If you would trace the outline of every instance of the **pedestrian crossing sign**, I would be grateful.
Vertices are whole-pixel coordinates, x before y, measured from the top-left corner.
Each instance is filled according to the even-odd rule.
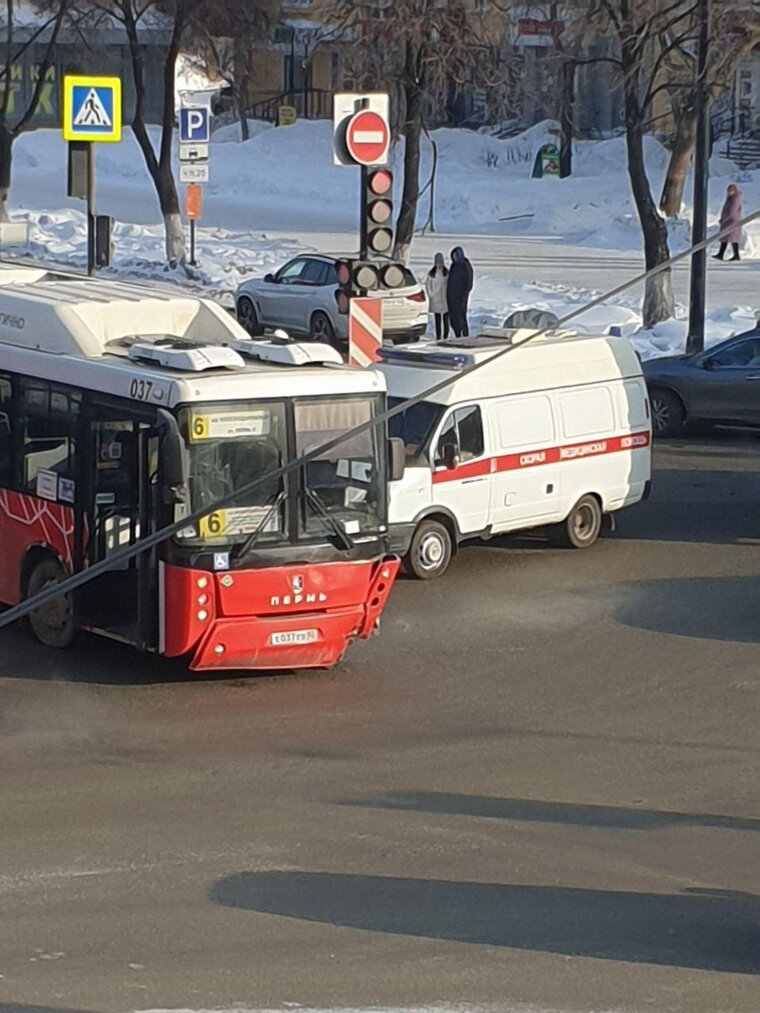
[[[64,139],[68,141],[107,142],[117,142],[121,140],[121,79],[114,77],[69,76],[64,77],[63,130]]]

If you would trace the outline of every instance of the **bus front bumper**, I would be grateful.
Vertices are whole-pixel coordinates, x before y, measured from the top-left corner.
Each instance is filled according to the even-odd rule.
[[[216,619],[195,652],[189,667],[195,671],[214,669],[264,670],[330,667],[339,662],[352,639],[359,635],[365,616],[365,607],[361,605],[326,613],[305,613],[287,616],[271,616]]]
[[[387,556],[381,560],[280,567],[257,570],[212,573],[164,565],[163,572],[164,595],[162,652],[168,656],[191,655],[190,670],[228,669],[259,670],[329,667],[338,663],[353,638],[365,639],[375,631],[401,564],[398,556]]]

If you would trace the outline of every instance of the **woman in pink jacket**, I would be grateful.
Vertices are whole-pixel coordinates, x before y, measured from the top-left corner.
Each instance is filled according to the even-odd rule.
[[[731,226],[735,226],[720,242],[719,250],[713,259],[722,260],[726,251],[728,243],[732,245],[733,255],[729,260],[740,261],[739,246],[741,239],[741,228],[738,223],[742,220],[743,215],[741,193],[736,184],[730,184],[727,188],[727,196],[720,215],[720,230],[723,231]]]

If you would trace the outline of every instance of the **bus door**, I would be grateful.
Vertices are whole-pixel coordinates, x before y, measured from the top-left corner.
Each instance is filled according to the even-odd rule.
[[[90,478],[84,546],[84,555],[89,565],[105,560],[124,547],[130,546],[153,531],[153,489],[156,479],[158,452],[158,434],[155,427],[136,418],[94,417],[90,425]],[[85,586],[78,612],[81,623],[148,649],[156,647],[157,623],[157,571],[155,553],[149,551],[120,563]]]

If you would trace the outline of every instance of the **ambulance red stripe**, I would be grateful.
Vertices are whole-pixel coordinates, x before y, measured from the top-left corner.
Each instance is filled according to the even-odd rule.
[[[648,448],[652,438],[647,430],[618,437],[613,437],[580,443],[524,451],[514,454],[498,456],[462,464],[454,470],[444,470],[433,472],[433,484],[462,480],[498,472],[517,470],[549,464],[580,460],[589,457]]]

